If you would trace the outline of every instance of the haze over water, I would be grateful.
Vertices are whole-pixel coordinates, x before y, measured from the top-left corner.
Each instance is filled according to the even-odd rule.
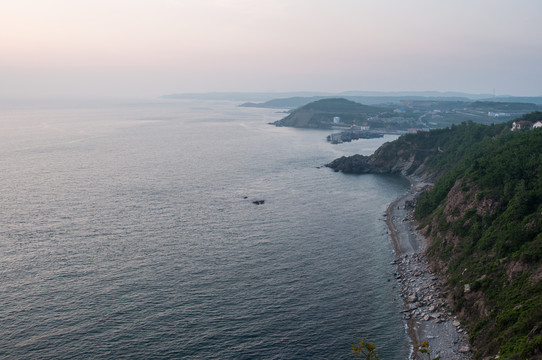
[[[542,69],[542,24],[539,20],[542,4],[540,0],[479,0],[475,1],[387,0],[295,0],[141,0],[137,1],[115,0],[74,1],[68,0],[5,0],[0,3],[0,99],[63,98],[155,97],[171,93],[224,91],[266,92],[314,91],[335,93],[351,90],[380,91],[450,91],[483,94],[526,96],[542,96]]]
[[[60,358],[323,359],[352,357],[350,346],[365,336],[380,345],[382,359],[405,359],[408,355],[408,343],[400,313],[400,302],[393,278],[392,247],[382,216],[388,203],[409,188],[404,178],[380,176],[347,176],[318,167],[342,155],[373,152],[380,143],[394,138],[366,140],[335,146],[324,141],[327,132],[273,127],[266,123],[284,116],[271,110],[239,108],[236,104],[186,101],[62,107],[7,109],[0,113],[0,143],[2,171],[0,226],[0,295],[0,358]],[[262,205],[253,205],[252,200],[266,200]]]

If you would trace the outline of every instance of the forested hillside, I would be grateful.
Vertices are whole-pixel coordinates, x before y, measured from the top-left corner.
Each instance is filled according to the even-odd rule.
[[[432,190],[420,196],[416,209],[416,216],[420,222],[420,227],[432,242],[428,252],[435,269],[447,278],[448,294],[455,310],[470,327],[471,342],[477,350],[476,357],[481,358],[499,352],[502,357],[516,359],[542,359],[542,129],[519,132],[511,132],[496,126],[469,125],[442,132],[444,136],[459,139],[453,134],[454,130],[462,132],[467,142],[451,142],[447,145],[454,147],[449,157],[445,156],[446,148],[442,149],[442,155],[428,160],[430,167],[447,169],[436,183]],[[542,120],[542,112],[525,115],[524,119],[532,121]]]
[[[485,125],[468,122],[442,129],[405,135],[394,141],[383,145],[371,156],[355,155],[338,159],[327,165],[335,170],[350,173],[399,173],[419,179],[434,181],[432,189],[418,196],[415,214],[420,231],[428,238],[430,246],[427,252],[433,268],[446,282],[445,292],[456,313],[468,327],[476,360],[499,354],[501,359],[542,359],[542,129],[511,131],[512,121],[496,125]],[[542,112],[533,112],[517,120],[542,121]]]
[[[383,144],[374,154],[369,156],[357,155],[339,158],[327,165],[328,167],[348,173],[400,173],[407,175],[417,174],[432,178],[437,178],[451,170],[459,161],[464,160],[468,154],[484,140],[489,140],[503,133],[509,133],[510,125],[506,123],[489,126],[472,122],[463,123],[446,128],[412,134],[405,134],[394,141]]]
[[[333,118],[337,117],[347,124],[355,124],[359,125],[367,121],[368,117],[380,113],[384,109],[376,107],[364,105],[348,100],[341,98],[334,98],[330,99],[323,99],[307,104],[296,110],[281,120],[274,122],[278,126],[286,126],[312,128],[330,128],[333,124]]]

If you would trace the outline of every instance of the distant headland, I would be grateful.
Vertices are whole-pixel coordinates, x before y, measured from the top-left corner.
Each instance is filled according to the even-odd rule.
[[[424,131],[446,127],[466,121],[472,121],[488,124],[504,122],[531,112],[542,110],[542,105],[531,103],[486,101],[476,100],[402,100],[398,103],[388,103],[376,105],[366,105],[343,98],[327,98],[314,101],[293,110],[284,118],[274,123],[274,125],[306,128],[337,129],[361,128],[380,133],[398,133]]]
[[[361,126],[374,132],[383,133],[399,133],[442,128],[468,121],[489,124],[505,122],[534,111],[542,111],[542,97],[493,96],[488,94],[473,94],[453,92],[380,92],[353,91],[340,93],[298,92],[272,93],[265,92],[257,93],[242,92],[232,93],[190,93],[164,95],[163,99],[193,99],[243,102],[238,106],[282,109],[290,114],[273,124],[280,126],[325,129],[347,129],[353,126]]]

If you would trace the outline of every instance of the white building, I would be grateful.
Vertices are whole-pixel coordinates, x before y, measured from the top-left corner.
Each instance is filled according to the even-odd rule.
[[[510,117],[511,115],[510,113],[498,112],[500,113],[492,112],[488,112],[488,116],[491,117]]]
[[[511,131],[526,130],[533,128],[533,124],[531,122],[522,120],[522,121],[513,122],[513,124],[511,130]]]

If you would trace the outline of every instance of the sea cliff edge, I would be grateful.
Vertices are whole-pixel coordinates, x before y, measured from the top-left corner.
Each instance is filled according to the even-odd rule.
[[[395,277],[400,287],[400,295],[403,300],[403,318],[407,325],[408,334],[411,340],[411,359],[421,359],[420,355],[414,351],[414,347],[428,341],[431,358],[439,357],[442,359],[465,360],[473,358],[467,332],[456,317],[452,315],[449,304],[442,293],[443,281],[430,269],[429,262],[425,254],[428,244],[427,239],[416,230],[417,226],[413,216],[416,200],[420,193],[433,185],[433,175],[426,172],[423,161],[417,161],[414,157],[386,159],[382,156],[394,143],[386,143],[371,156],[357,155],[339,158],[326,165],[337,172],[356,174],[395,174],[406,177],[412,183],[409,191],[392,202],[388,207],[384,216],[395,251],[395,258],[393,262],[397,267]]]
[[[431,271],[425,252],[428,244],[427,239],[416,230],[416,224],[412,217],[413,205],[421,191],[431,184],[414,177],[408,177],[411,183],[411,189],[388,206],[385,216],[395,251],[395,258],[394,262],[397,266],[396,279],[400,286],[400,294],[403,300],[403,315],[413,347],[427,341],[431,352],[431,358],[452,359],[462,360],[471,359],[472,355],[467,332],[462,326],[458,319],[451,314],[450,307],[441,291],[442,287],[442,281],[436,274]],[[418,354],[412,352],[412,359],[416,359]]]

